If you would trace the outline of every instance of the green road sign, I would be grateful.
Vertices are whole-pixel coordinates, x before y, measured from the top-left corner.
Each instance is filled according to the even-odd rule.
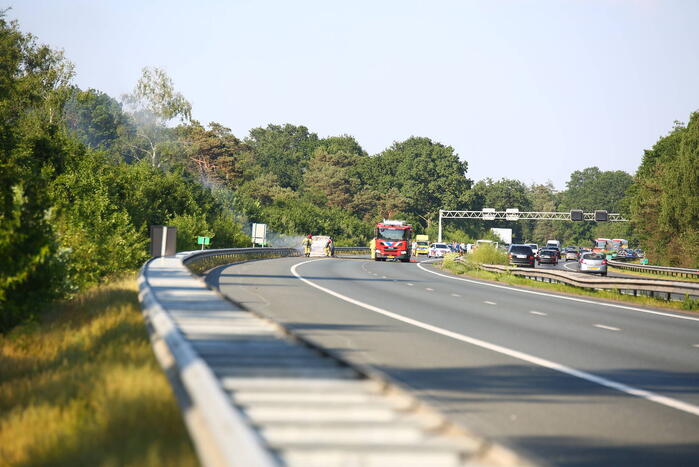
[[[210,237],[206,237],[198,236],[197,239],[197,244],[202,245],[209,245],[210,243]]]

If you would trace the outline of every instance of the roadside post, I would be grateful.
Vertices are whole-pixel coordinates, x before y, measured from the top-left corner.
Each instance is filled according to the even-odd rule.
[[[176,255],[176,244],[177,228],[172,226],[152,225],[150,227],[150,249],[151,257],[155,258],[159,257],[172,256]]]

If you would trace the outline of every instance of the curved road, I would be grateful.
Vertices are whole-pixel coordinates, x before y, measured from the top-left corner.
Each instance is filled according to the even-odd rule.
[[[695,465],[699,455],[699,316],[596,301],[454,277],[424,263],[389,263],[347,259],[282,258],[221,267],[209,274],[206,280],[244,308],[267,315],[308,338],[354,362],[369,365],[405,385],[467,429],[508,445],[538,463],[558,465]]]

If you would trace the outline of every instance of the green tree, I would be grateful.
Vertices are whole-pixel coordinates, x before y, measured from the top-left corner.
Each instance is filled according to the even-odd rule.
[[[387,193],[394,187],[408,202],[408,212],[420,217],[426,226],[436,219],[439,209],[457,209],[464,206],[467,201],[467,195],[472,181],[466,177],[467,162],[460,160],[452,147],[433,142],[429,138],[419,137],[412,137],[402,142],[397,142],[380,154],[369,158],[363,165],[363,178],[371,183],[371,187],[380,193]]]
[[[633,177],[624,171],[601,171],[597,166],[571,173],[566,190],[561,193],[561,202],[558,209],[565,211],[579,209],[589,212],[596,210],[604,210],[615,213],[624,212],[626,203],[625,199],[629,190],[633,183]],[[559,230],[559,238],[566,243],[572,243],[585,246],[590,246],[593,239],[614,232],[621,233],[627,231],[622,227],[611,227],[606,223],[580,222],[578,223],[561,223]]]
[[[699,267],[699,187],[699,112],[694,112],[686,126],[677,122],[671,133],[660,139],[651,150],[646,150],[641,164],[636,174],[636,184],[629,196],[630,209],[634,230],[638,235],[651,261],[658,264],[693,267]]]
[[[64,109],[64,119],[67,127],[83,144],[93,149],[104,149],[114,156],[114,160],[131,160],[130,150],[124,142],[135,137],[136,131],[134,124],[123,110],[120,103],[103,92],[93,89],[83,91],[77,88],[73,88],[73,92]]]
[[[33,36],[21,32],[16,22],[7,22],[4,12],[0,12],[0,255],[7,260],[0,262],[0,333],[36,311],[41,303],[58,295],[63,290],[62,267],[58,254],[54,229],[51,224],[52,214],[47,187],[52,178],[63,172],[64,159],[72,147],[61,130],[60,110],[68,94],[68,85],[72,76],[72,66],[58,53],[43,45],[38,45]]]
[[[194,121],[189,125],[181,125],[178,129],[180,139],[186,148],[186,152],[190,167],[197,172],[202,180],[223,184],[227,186],[235,186],[241,182],[242,170],[239,161],[239,157],[242,152],[247,150],[246,146],[232,134],[231,130],[215,122],[211,122],[208,129],[204,128],[199,122]]]
[[[487,178],[476,183],[470,193],[471,205],[473,209],[478,210],[485,208],[491,208],[501,211],[511,208],[516,208],[522,211],[532,211],[532,204],[527,185],[517,180],[503,178],[497,181]],[[525,229],[526,225],[519,221],[499,221],[488,221],[474,222],[481,231],[493,228],[511,228],[513,232],[513,241],[523,242],[532,235]]]
[[[281,187],[296,190],[301,187],[303,180],[303,174],[314,150],[318,145],[318,136],[314,133],[310,133],[305,126],[297,126],[286,124],[282,126],[269,124],[266,128],[255,128],[251,130],[249,136],[245,141],[252,149],[252,155],[255,164],[265,171],[275,175]]]
[[[175,135],[175,131],[166,125],[176,119],[183,123],[189,123],[191,119],[191,105],[180,92],[175,91],[173,81],[162,69],[146,67],[142,70],[142,74],[133,91],[122,96],[123,101],[131,112],[131,116],[136,124],[136,134],[130,143],[133,153],[138,160],[147,159],[151,165],[159,168],[179,162],[183,162],[186,158],[184,151]]]

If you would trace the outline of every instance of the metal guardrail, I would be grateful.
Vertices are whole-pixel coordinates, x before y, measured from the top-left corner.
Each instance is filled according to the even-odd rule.
[[[219,265],[259,259],[267,259],[280,257],[301,256],[301,250],[293,248],[233,248],[231,249],[218,249],[204,250],[192,252],[183,257],[182,261],[190,270],[196,274],[200,274]]]
[[[342,361],[332,351],[321,349],[271,321],[239,308],[209,288],[187,268],[203,272],[219,265],[256,259],[300,255],[297,249],[244,249],[208,250],[152,260],[144,264],[139,277],[139,296],[156,355],[172,385],[200,460],[205,466],[336,466],[357,465],[406,466],[529,465],[527,461],[503,447],[463,431],[398,385],[388,381],[374,370]]]
[[[688,296],[694,298],[699,297],[699,284],[685,282],[662,280],[591,276],[587,274],[552,270],[517,268],[500,265],[481,265],[480,267],[487,271],[501,273],[508,273],[536,280],[548,282],[558,282],[582,288],[609,290],[616,290],[634,295],[644,295],[669,300],[673,299],[681,300]]]
[[[616,268],[638,272],[642,272],[660,274],[678,277],[699,278],[699,269],[681,268],[669,267],[650,265],[633,264],[612,260],[608,261],[608,265]]]
[[[334,252],[335,250],[335,256],[349,255],[358,254],[365,255],[370,253],[370,247],[335,247]]]

